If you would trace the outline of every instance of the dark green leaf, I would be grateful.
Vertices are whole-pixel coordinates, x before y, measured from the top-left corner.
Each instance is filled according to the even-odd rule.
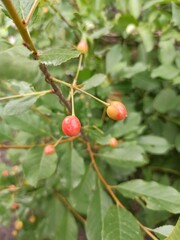
[[[40,62],[45,64],[47,65],[51,65],[56,66],[60,65],[65,62],[73,58],[77,58],[80,54],[80,52],[75,50],[67,49],[54,49],[50,50],[40,54],[39,58],[38,58]]]
[[[56,153],[55,153],[51,155],[47,155],[45,156],[42,152],[42,148],[35,148],[28,151],[27,154],[23,163],[23,169],[26,179],[28,183],[29,184],[35,187],[37,186],[38,181],[43,179],[48,178],[55,172],[57,165],[58,158]]]
[[[105,216],[103,223],[102,235],[102,239],[105,240],[131,240],[142,240],[143,238],[139,227],[136,220],[130,212],[124,209],[122,209],[117,206],[111,206]]]
[[[172,187],[163,185],[153,181],[149,182],[140,179],[136,179],[131,181],[120,184],[116,187],[117,190],[125,196],[125,197],[134,199],[137,198],[141,199],[146,203],[146,207],[153,210],[162,210],[177,214],[178,213],[180,213],[180,194],[177,190]]]
[[[63,188],[64,188],[70,191],[71,190],[76,187],[77,187],[81,180],[85,171],[85,167],[83,159],[75,149],[70,146],[72,145],[68,145],[66,151],[61,157],[61,161],[59,166],[60,172],[60,182]]]
[[[102,223],[105,215],[107,211],[112,204],[112,202],[110,198],[107,194],[101,187],[100,183],[98,183],[97,186],[97,188],[93,196],[89,205],[87,216],[86,229],[88,240],[92,240],[96,239],[97,240],[101,240],[102,238]],[[97,219],[96,220],[96,221],[93,220]]]

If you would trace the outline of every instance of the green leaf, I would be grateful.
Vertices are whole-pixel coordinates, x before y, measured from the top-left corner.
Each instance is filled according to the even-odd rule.
[[[133,199],[138,198],[144,202],[146,203],[146,207],[153,210],[162,210],[177,214],[178,213],[180,213],[180,194],[177,190],[172,187],[163,185],[153,181],[149,182],[140,179],[136,179],[136,180],[129,181],[118,185],[116,188],[119,192],[123,194],[125,197]]]
[[[102,240],[102,225],[104,217],[107,211],[112,204],[112,202],[110,198],[107,194],[102,188],[99,182],[98,182],[96,191],[95,192],[90,202],[87,214],[86,231],[88,239],[89,240],[94,240],[94,239],[98,240]]]
[[[40,62],[45,64],[47,65],[51,65],[56,66],[60,65],[65,62],[73,58],[75,58],[79,57],[80,53],[79,51],[68,49],[62,49],[58,48],[60,49],[53,49],[40,54],[38,59],[39,59]]]
[[[179,74],[179,70],[173,65],[160,65],[160,66],[152,70],[151,75],[152,78],[156,78],[159,77],[166,80],[172,80]]]
[[[12,1],[17,11],[21,18],[22,19],[24,19],[25,20],[29,13],[31,9],[34,2],[34,0],[14,0]]]
[[[1,58],[0,65],[0,72],[1,72],[0,76],[0,80],[4,80],[15,79],[22,81],[28,81],[32,83],[32,81],[36,81],[40,77],[40,73],[39,66],[38,62],[33,60],[28,59],[29,55],[29,51],[23,47],[21,46],[16,46],[18,47],[13,47],[8,49],[1,52],[0,53],[0,60]]]
[[[126,146],[119,148],[113,149],[109,149],[109,151],[105,150],[102,150],[98,155],[102,160],[106,162],[110,165],[118,167],[133,167],[142,166],[146,164],[147,164],[147,160],[144,154],[144,152],[143,148],[137,145],[128,145],[130,146]]]
[[[176,224],[176,225],[172,232],[165,240],[179,240],[180,232],[180,218],[179,218],[177,223]]]
[[[59,199],[55,198],[48,203],[46,211],[47,211],[45,218],[46,218],[45,226],[44,226],[43,230],[47,232],[45,232],[46,239],[48,235],[50,239],[57,240],[63,239],[64,240],[77,240],[78,236],[78,227],[74,218],[68,209],[64,207],[64,206]]]
[[[132,16],[135,16],[133,17],[137,18],[139,17],[141,13],[142,1],[140,0],[129,0],[129,5],[128,3],[129,10]]]
[[[122,49],[120,45],[116,45],[114,46],[110,49],[106,55],[106,72],[109,73],[113,73],[113,70],[116,65],[120,62],[121,59],[122,61]]]
[[[28,111],[31,106],[36,102],[39,97],[40,96],[26,96],[28,97],[23,97],[19,99],[9,101],[5,106],[3,112],[3,116],[11,116],[23,113],[23,112]]]
[[[78,186],[84,174],[85,170],[84,160],[83,159],[76,150],[71,147],[72,146],[68,144],[66,150],[62,156],[61,155],[61,160],[59,166],[60,178],[60,182],[63,188],[69,190],[69,191]]]
[[[102,236],[102,240],[127,240],[142,240],[143,238],[139,227],[136,220],[130,212],[124,209],[122,209],[117,206],[111,206],[105,216],[103,223]]]
[[[70,201],[72,205],[75,209],[81,213],[86,214],[87,214],[87,211],[89,204],[90,201],[94,192],[95,187],[95,183],[96,177],[95,173],[91,165],[90,165],[87,170],[78,186],[70,192]]]
[[[107,133],[111,134],[113,137],[117,137],[118,138],[131,133],[133,132],[137,134],[137,130],[138,130],[140,126],[139,125],[141,121],[141,115],[139,113],[135,112],[130,112],[129,114],[128,112],[128,116],[126,120],[127,121],[119,121],[113,125],[113,126],[108,129]]]
[[[138,28],[139,33],[142,39],[142,41],[146,51],[149,52],[153,49],[154,45],[153,35],[148,25],[140,25]]]
[[[178,107],[179,101],[178,96],[177,96],[175,91],[171,89],[164,89],[159,92],[159,93],[155,98],[153,102],[153,105],[154,109],[161,113],[165,113],[170,111],[176,109],[177,105]]]
[[[28,183],[29,184],[35,187],[37,186],[38,181],[44,179],[48,178],[55,172],[57,165],[58,158],[56,153],[55,153],[51,155],[47,155],[45,156],[42,151],[44,149],[40,148],[35,148],[28,151],[27,152],[27,156],[26,156],[24,161],[23,162],[23,169],[26,179]]]
[[[169,65],[172,64],[177,54],[174,46],[174,41],[173,39],[169,39],[171,40],[160,41],[159,45],[160,49],[160,53],[159,55],[161,56],[159,56],[161,63],[165,65]]]
[[[180,14],[180,6],[174,2],[170,3],[172,4],[172,21],[176,27],[177,26],[180,30],[180,16],[179,18]]]
[[[153,229],[153,232],[160,234],[162,236],[167,237],[172,231],[174,227],[173,225],[166,225]]]
[[[96,74],[89,79],[87,81],[83,82],[83,90],[88,90],[92,88],[96,87],[103,83],[106,79],[106,75],[102,74]]]
[[[138,62],[136,63],[132,66],[128,66],[123,69],[122,75],[126,78],[130,78],[134,76],[139,73],[144,72],[147,68],[147,67],[144,63]]]
[[[140,145],[141,144],[145,150],[151,153],[156,154],[165,154],[170,148],[171,147],[167,140],[165,138],[153,135],[149,135],[145,136],[141,136],[138,141]]]

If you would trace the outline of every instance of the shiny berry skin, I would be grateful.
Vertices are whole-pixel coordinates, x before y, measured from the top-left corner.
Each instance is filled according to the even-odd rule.
[[[81,129],[81,124],[79,120],[76,116],[69,116],[65,117],[62,123],[62,130],[65,135],[70,136],[77,136],[79,133]]]
[[[109,106],[107,108],[107,114],[109,117],[110,118],[114,120],[122,120],[126,118],[127,117],[127,113],[126,108],[123,103],[116,101],[112,101],[114,102],[111,102]]]
[[[55,153],[55,147],[53,145],[49,144],[50,145],[45,146],[44,150],[44,154],[47,155],[53,155],[51,154]]]
[[[88,45],[86,40],[81,39],[79,43],[78,44],[76,49],[79,51],[84,54],[88,52]]]
[[[110,146],[114,148],[118,146],[118,142],[116,138],[111,138],[109,144]]]

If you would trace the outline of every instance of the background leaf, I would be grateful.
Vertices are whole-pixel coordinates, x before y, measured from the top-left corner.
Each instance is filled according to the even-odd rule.
[[[106,78],[106,75],[102,74],[95,74],[95,75],[91,77],[91,78],[84,82],[83,83],[83,90],[88,90],[90,89],[98,86],[104,82]]]
[[[157,210],[163,210],[168,211],[175,214],[180,213],[180,193],[175,189],[169,186],[165,186],[153,181],[149,182],[140,179],[136,179],[136,180],[129,181],[118,185],[116,189],[126,197],[130,198],[134,198],[133,199],[137,197],[141,199],[145,202],[146,202],[146,207],[150,209]]]

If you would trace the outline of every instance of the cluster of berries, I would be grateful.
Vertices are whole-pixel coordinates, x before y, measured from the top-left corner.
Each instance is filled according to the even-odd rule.
[[[72,137],[72,136],[76,136],[80,133],[81,129],[81,123],[79,119],[74,115],[70,115],[65,117],[62,123],[62,130],[65,135]],[[126,118],[127,117],[127,113],[126,108],[123,103],[116,101],[110,102],[112,103],[107,104],[107,110],[106,110],[108,117],[114,120],[122,120]],[[82,39],[81,39],[76,48],[78,50],[83,54],[87,53],[88,51],[88,45],[86,40]],[[47,155],[53,154],[55,151],[55,147],[52,145],[47,145],[44,150],[44,154]],[[112,138],[111,143],[110,141],[110,146],[114,147],[118,144],[116,139]]]

